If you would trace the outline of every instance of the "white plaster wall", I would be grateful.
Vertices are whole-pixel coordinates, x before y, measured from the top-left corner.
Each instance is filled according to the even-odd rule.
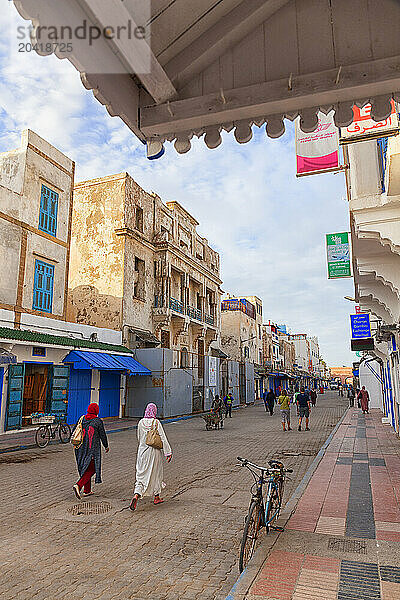
[[[24,313],[21,317],[21,329],[35,330],[41,333],[46,333],[54,335],[68,335],[82,339],[89,339],[92,333],[97,333],[97,341],[111,344],[122,345],[122,332],[110,329],[96,327],[83,324],[73,323]]]
[[[0,186],[16,199],[22,194],[24,177],[26,154],[23,148],[12,151],[6,152],[0,154]],[[8,214],[17,218],[19,217],[19,203],[8,206],[4,204],[0,197],[0,210]]]
[[[372,140],[350,144],[347,148],[349,154],[350,166],[349,175],[350,173],[351,195],[351,199],[357,199],[371,197],[371,204],[374,204],[376,196],[380,196],[381,192],[380,185],[380,175],[376,140]]]
[[[360,387],[365,386],[369,393],[370,399],[370,408],[379,408],[383,413],[383,406],[382,389],[380,381],[377,379],[364,363],[361,363],[359,372],[360,374],[359,378],[360,380]],[[372,368],[380,375],[380,368],[379,363],[374,361],[370,363]]]
[[[295,346],[295,361],[299,368],[306,371],[308,370],[308,354],[307,341],[304,339],[294,339],[293,342]]]
[[[99,399],[100,377],[100,371],[96,369],[92,369],[91,389],[91,402],[99,404]]]
[[[21,229],[20,227],[0,218],[0,303],[14,306],[17,298],[17,287],[19,268],[21,236]],[[2,194],[2,188],[0,188],[0,198]]]
[[[12,311],[1,309],[0,310],[0,327],[13,327],[14,321],[15,313]]]

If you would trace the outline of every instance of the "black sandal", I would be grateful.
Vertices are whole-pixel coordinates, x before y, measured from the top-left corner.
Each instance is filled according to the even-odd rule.
[[[134,496],[131,502],[129,507],[131,511],[135,511],[139,497],[140,496],[135,495]]]

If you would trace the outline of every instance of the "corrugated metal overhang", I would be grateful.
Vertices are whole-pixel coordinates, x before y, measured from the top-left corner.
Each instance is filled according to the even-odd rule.
[[[73,364],[74,369],[91,369],[106,370],[129,371],[129,374],[134,375],[152,375],[151,371],[142,365],[131,356],[95,352],[75,351],[71,351],[63,360],[64,363]]]

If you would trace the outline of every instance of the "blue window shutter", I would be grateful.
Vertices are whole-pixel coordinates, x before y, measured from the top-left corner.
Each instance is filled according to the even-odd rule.
[[[385,138],[381,138],[377,140],[379,158],[381,175],[381,185],[382,193],[386,192],[385,187],[385,176],[387,165],[387,157],[388,139],[386,136]]]
[[[35,264],[34,284],[33,295],[33,309],[51,313],[52,311],[53,288],[54,284],[54,266],[36,259]]]
[[[58,193],[42,184],[41,191],[41,196],[39,220],[39,229],[56,237],[57,225],[58,199],[59,197]]]

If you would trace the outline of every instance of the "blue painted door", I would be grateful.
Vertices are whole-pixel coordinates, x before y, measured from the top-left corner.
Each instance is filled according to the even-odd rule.
[[[4,370],[1,366],[0,369],[0,416],[1,414],[2,401],[3,393],[3,384],[4,374]]]
[[[19,429],[22,425],[23,389],[24,391],[24,375],[25,367],[22,363],[15,365],[10,365],[8,373],[8,393],[6,419],[6,430]]]
[[[119,417],[120,399],[120,373],[112,371],[100,371],[99,407],[99,416],[103,418],[110,417]]]
[[[63,416],[67,413],[69,378],[69,366],[60,366],[54,365],[52,368],[52,376],[49,399],[49,412],[58,416]]]
[[[91,396],[91,381],[92,371],[84,369],[75,369],[71,366],[69,383],[68,406],[67,421],[70,425],[76,423],[82,415],[86,414],[88,405],[90,404]]]

